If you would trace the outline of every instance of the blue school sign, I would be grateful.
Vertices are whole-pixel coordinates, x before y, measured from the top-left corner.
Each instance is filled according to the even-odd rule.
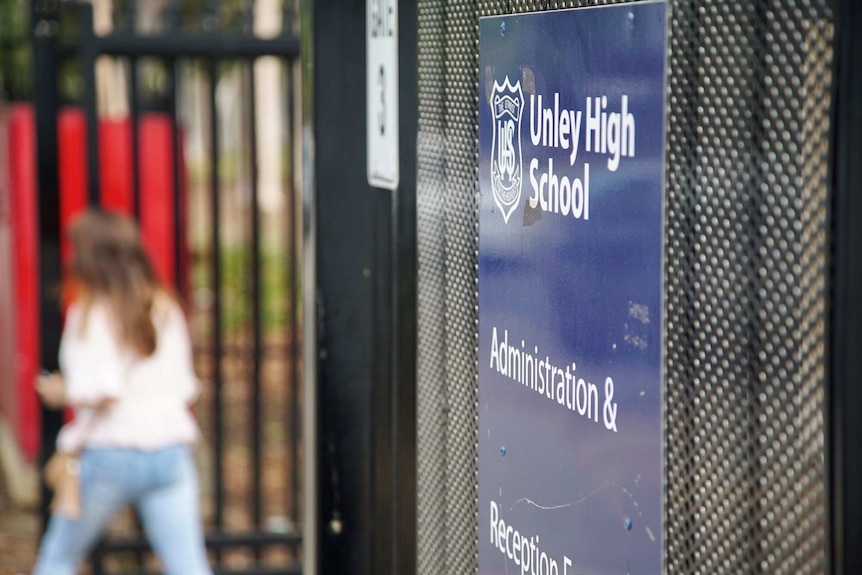
[[[663,1],[480,19],[479,178],[479,574],[658,575],[661,571],[662,541],[662,271],[666,7]]]

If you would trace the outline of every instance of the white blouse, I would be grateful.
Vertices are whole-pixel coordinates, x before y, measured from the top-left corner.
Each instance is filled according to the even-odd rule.
[[[156,350],[148,357],[141,357],[130,349],[121,345],[115,334],[107,304],[97,302],[91,306],[85,326],[79,304],[73,304],[68,310],[60,347],[60,368],[66,383],[67,403],[75,408],[75,419],[64,426],[58,438],[58,450],[69,452],[88,447],[116,447],[152,450],[176,444],[192,443],[198,439],[199,431],[189,408],[197,396],[199,384],[193,370],[191,348],[186,321],[178,304],[165,294],[156,297],[153,314],[157,335]],[[112,403],[97,412],[94,406],[104,399],[114,399]]]

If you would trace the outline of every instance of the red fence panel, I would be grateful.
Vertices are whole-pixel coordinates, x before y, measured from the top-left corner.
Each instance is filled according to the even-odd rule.
[[[35,120],[30,104],[19,104],[0,114],[0,416],[16,435],[19,448],[28,460],[35,461],[40,448],[40,416],[38,398],[33,386],[39,367],[38,195],[35,150]],[[172,145],[173,132],[170,116],[149,112],[141,116],[139,122],[140,223],[144,243],[162,280],[171,285],[175,284],[174,253],[179,232],[174,227],[174,193]],[[80,108],[64,108],[58,115],[58,156],[61,234],[76,215],[86,208],[88,183],[85,113]],[[99,160],[102,207],[131,215],[133,208],[131,121],[126,118],[119,120],[102,120],[99,124],[100,149]],[[68,263],[72,248],[63,240],[61,261]]]
[[[4,145],[1,150],[3,166],[3,183],[0,187],[0,233],[3,237],[0,246],[0,298],[2,303],[0,355],[3,359],[0,369],[0,413],[17,438],[22,454],[31,461],[35,460],[39,450],[40,423],[38,401],[32,384],[38,371],[39,353],[39,329],[38,222],[36,184],[34,115],[30,106],[16,105],[11,108],[2,120],[0,131]]]
[[[88,186],[86,132],[86,116],[80,108],[63,108],[58,115],[58,156],[61,226],[66,224],[86,207],[87,203]],[[71,253],[71,246],[64,236],[62,243],[62,261],[64,266],[68,263]]]
[[[17,408],[17,323],[15,283],[12,281],[15,268],[13,234],[13,218],[11,202],[11,189],[9,135],[10,111],[4,110],[0,115],[0,416],[10,430],[17,434],[19,416]]]
[[[99,121],[99,145],[100,149],[99,160],[101,192],[101,205],[105,209],[131,215],[133,211],[133,187],[131,133],[131,122],[126,118],[121,120],[108,119]]]
[[[174,225],[174,196],[172,143],[173,131],[169,116],[160,114],[146,114],[141,119],[139,130],[140,184],[141,204],[140,224],[144,242],[160,278],[168,285],[175,285],[174,248],[177,232]]]

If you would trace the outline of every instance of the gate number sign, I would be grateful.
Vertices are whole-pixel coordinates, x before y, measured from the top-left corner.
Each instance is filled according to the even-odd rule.
[[[396,191],[399,183],[398,66],[397,0],[366,0],[367,36],[367,65],[366,84],[367,106],[367,178],[370,186]]]

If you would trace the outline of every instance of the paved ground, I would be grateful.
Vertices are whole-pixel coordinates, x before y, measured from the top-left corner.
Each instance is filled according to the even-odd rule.
[[[262,375],[265,401],[261,415],[263,479],[262,483],[264,527],[275,530],[290,529],[289,521],[283,516],[293,514],[299,515],[300,510],[287,511],[292,507],[289,500],[294,488],[290,455],[288,367],[283,351],[287,345],[286,337],[267,338],[268,351],[264,356]],[[252,528],[250,497],[252,485],[251,468],[250,429],[252,424],[248,375],[247,353],[241,353],[233,346],[225,352],[223,363],[225,414],[223,478],[225,493],[225,529],[231,532],[242,532]],[[0,575],[15,575],[29,572],[33,565],[38,544],[40,521],[36,512],[14,508],[0,476]],[[204,441],[196,453],[203,494],[203,518],[208,527],[212,525],[213,513],[212,498],[214,469],[211,451],[213,440],[211,366],[205,353],[198,353],[196,369],[204,382],[204,392],[195,410],[204,435]],[[222,567],[243,568],[253,563],[253,554],[245,548],[224,553]],[[267,565],[274,566],[290,564],[294,559],[293,554],[282,549],[274,549],[264,554]],[[133,516],[127,513],[112,524],[111,534],[128,535],[136,532]],[[118,560],[117,566],[121,567],[126,563]]]
[[[291,451],[299,447],[291,445],[289,426],[292,415],[288,408],[292,401],[289,386],[290,366],[283,351],[290,342],[283,336],[267,337],[262,371],[264,404],[259,424],[261,432],[263,528],[279,531],[291,528],[285,515],[301,515],[301,509],[294,509],[289,514],[293,482]],[[250,505],[253,480],[251,471],[252,457],[250,430],[252,426],[251,391],[249,384],[249,353],[243,346],[234,344],[226,349],[223,360],[224,422],[224,518],[226,531],[241,533],[253,528]],[[33,565],[39,541],[40,521],[37,511],[14,508],[0,474],[0,575],[12,575],[29,572]],[[204,384],[203,394],[195,410],[205,440],[196,452],[203,496],[202,514],[206,525],[212,527],[213,513],[212,499],[214,470],[211,452],[214,434],[212,412],[213,393],[211,379],[212,366],[205,352],[197,353],[196,369]],[[221,566],[241,569],[253,564],[255,558],[248,549],[238,549],[224,553]],[[295,559],[292,553],[279,548],[265,553],[267,566],[289,565]],[[112,524],[111,534],[130,535],[137,532],[132,515],[127,513]]]
[[[33,564],[37,549],[39,533],[39,520],[36,512],[19,509],[13,506],[9,497],[1,473],[0,476],[0,575],[12,575],[29,572]]]

